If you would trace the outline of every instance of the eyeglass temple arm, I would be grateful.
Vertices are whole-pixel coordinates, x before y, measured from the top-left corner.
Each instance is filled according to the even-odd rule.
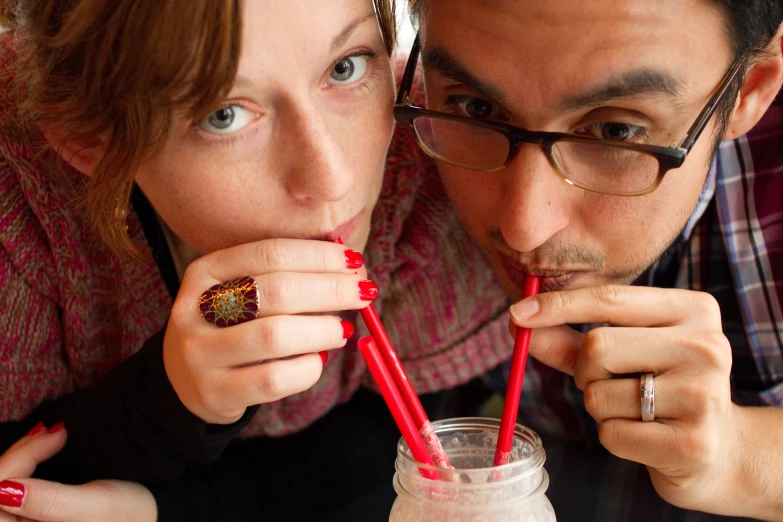
[[[417,34],[413,43],[403,77],[400,84],[400,90],[397,95],[396,104],[400,105],[408,102],[408,100],[416,69],[416,63],[418,59],[420,51],[419,35]]]
[[[684,149],[689,152],[697,141],[707,124],[716,111],[719,105],[719,101],[723,98],[737,76],[742,69],[750,53],[746,52],[739,60],[737,60],[727,72],[719,87],[710,99],[702,112],[689,130],[678,148]]]

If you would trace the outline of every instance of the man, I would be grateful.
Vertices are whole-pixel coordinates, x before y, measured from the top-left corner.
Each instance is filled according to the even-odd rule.
[[[541,362],[529,365],[522,401],[522,418],[549,441],[598,439],[614,455],[646,466],[657,494],[674,506],[717,514],[783,520],[783,446],[778,443],[783,424],[783,262],[783,177],[781,20],[783,9],[779,0],[743,2],[726,0],[594,1],[420,0],[411,6],[419,21],[427,109],[450,116],[398,108],[398,120],[411,126],[425,151],[437,159],[442,179],[465,229],[486,253],[509,297],[518,302],[526,275],[540,276],[543,294],[516,303],[510,308],[514,324],[535,329],[529,353]],[[580,520],[610,519],[599,500]],[[658,518],[653,513],[633,512],[645,520]],[[583,334],[566,325],[586,324]]]

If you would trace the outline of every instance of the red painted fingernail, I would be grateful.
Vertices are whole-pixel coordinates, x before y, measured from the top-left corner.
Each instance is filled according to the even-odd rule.
[[[28,432],[27,436],[31,437],[36,435],[40,433],[46,429],[46,428],[43,422],[39,422]]]
[[[343,329],[343,338],[348,339],[352,337],[355,331],[355,325],[349,321],[342,320],[341,325]]]
[[[364,280],[359,282],[359,294],[360,298],[364,301],[372,301],[378,297],[378,288],[377,284],[370,280]]]
[[[22,484],[8,480],[3,480],[0,484],[0,505],[8,507],[20,507],[24,498],[25,492],[25,488]]]
[[[325,366],[328,360],[328,352],[326,351],[322,351],[318,353],[321,358],[322,362],[323,365]]]
[[[345,250],[345,255],[346,267],[349,269],[355,269],[360,268],[363,264],[364,260],[362,255],[360,252],[348,249],[349,250]]]
[[[65,426],[63,422],[59,422],[50,428],[49,427],[48,433],[53,434],[51,433],[56,433],[63,430]]]

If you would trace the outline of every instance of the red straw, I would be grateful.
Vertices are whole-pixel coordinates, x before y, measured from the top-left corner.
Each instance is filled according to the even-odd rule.
[[[371,304],[359,312],[378,346],[393,379],[406,405],[432,459],[438,466],[446,468],[452,467],[413,387],[391,342],[374,306]]]
[[[423,464],[435,465],[417,431],[412,418],[389,372],[380,355],[373,337],[368,336],[359,340],[357,344],[378,387],[395,421],[415,460]],[[426,478],[439,479],[438,473],[431,470],[420,469],[421,474]]]
[[[518,328],[516,335],[509,375],[507,389],[504,401],[494,462],[495,467],[509,462],[524,377],[525,370],[529,347],[531,332],[530,328]],[[526,276],[523,293],[525,298],[536,295],[539,289],[539,276]]]
[[[447,468],[452,468],[448,458],[445,452],[407,375],[374,306],[371,304],[359,312],[374,340],[397,387],[433,461],[440,467]],[[338,244],[343,244],[342,239],[338,238],[333,241]]]

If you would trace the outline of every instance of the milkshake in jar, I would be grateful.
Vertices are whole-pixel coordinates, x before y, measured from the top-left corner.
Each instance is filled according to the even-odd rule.
[[[545,455],[540,438],[530,429],[517,424],[509,464],[493,467],[500,420],[485,418],[457,418],[438,421],[432,424],[454,469],[449,470],[420,464],[413,459],[404,441],[399,441],[394,484],[397,496],[390,515],[390,522],[556,522],[554,511],[545,493],[549,483],[547,472],[543,467]],[[421,468],[436,471],[441,480],[433,480],[422,476]]]

